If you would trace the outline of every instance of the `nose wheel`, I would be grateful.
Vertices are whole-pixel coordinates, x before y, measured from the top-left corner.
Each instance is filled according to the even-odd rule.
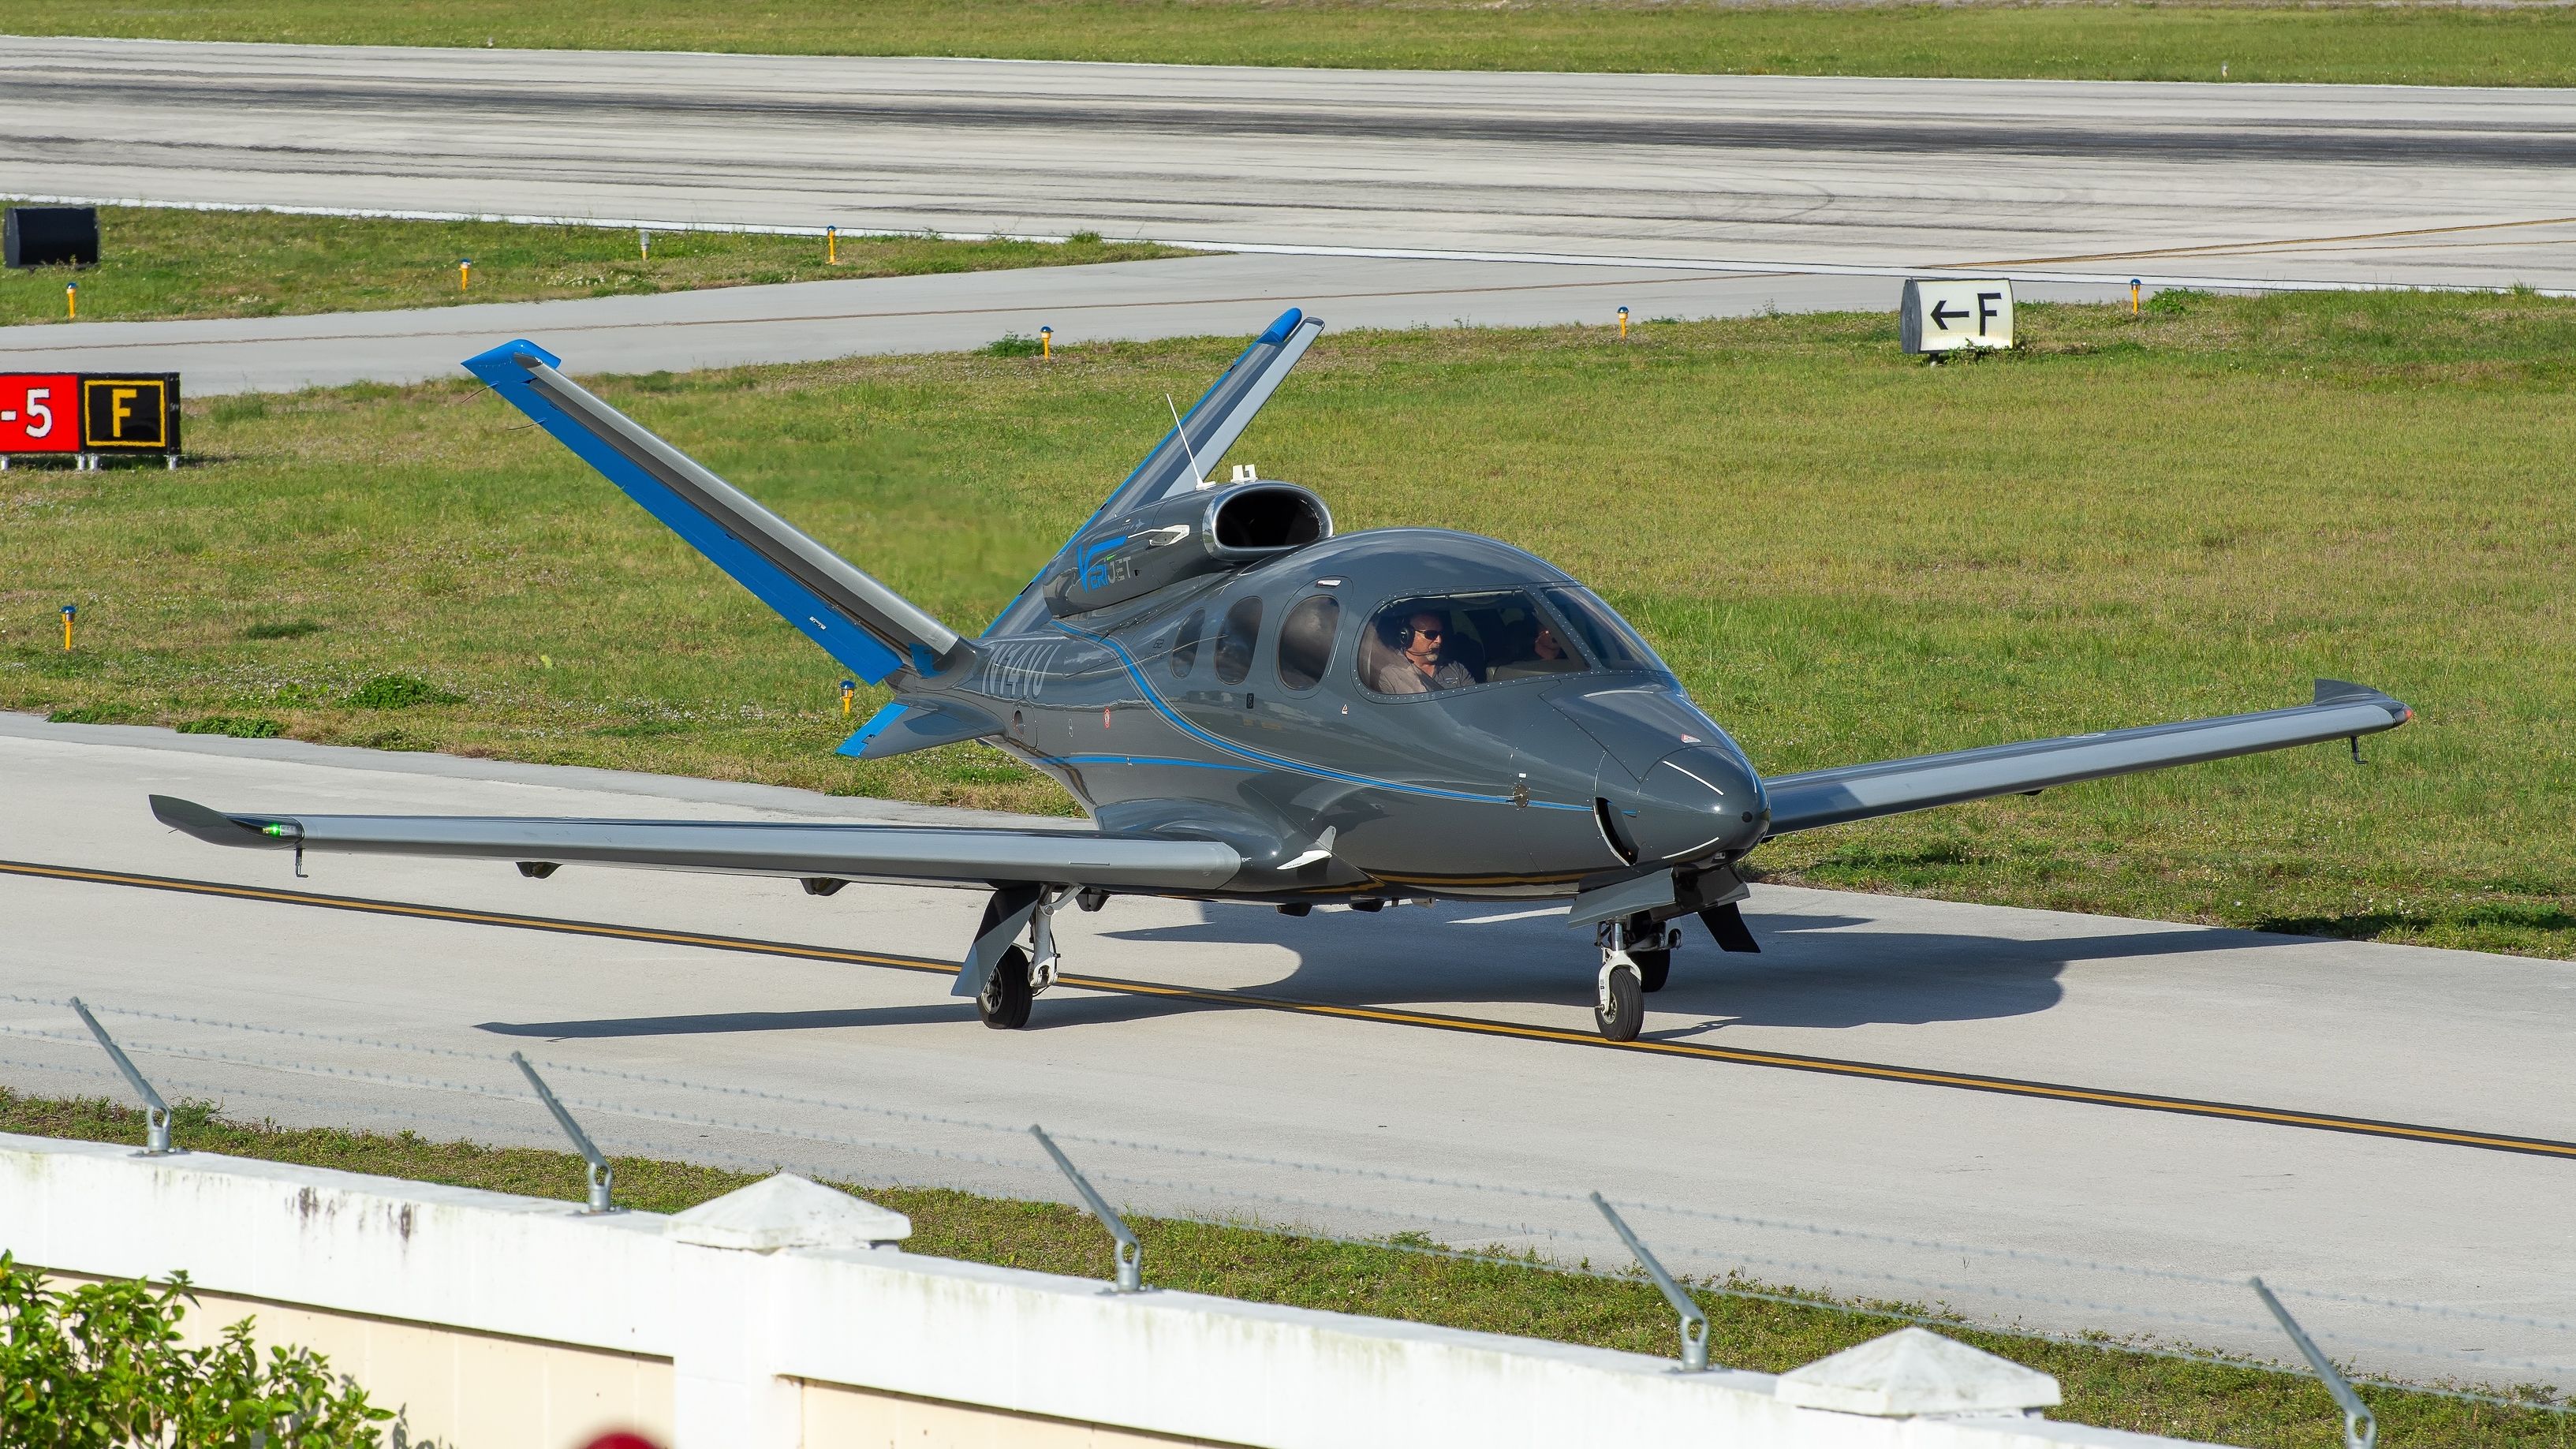
[[[1641,1029],[1644,1009],[1643,996],[1644,989],[1638,968],[1622,953],[1613,951],[1606,960],[1599,975],[1595,1013],[1596,1027],[1605,1039],[1614,1042],[1634,1041]]]
[[[1673,951],[1680,945],[1680,934],[1641,914],[1623,921],[1603,923],[1596,934],[1602,962],[1596,993],[1595,1024],[1605,1039],[1616,1042],[1634,1041],[1642,1026],[1644,994],[1662,989],[1668,981]]]

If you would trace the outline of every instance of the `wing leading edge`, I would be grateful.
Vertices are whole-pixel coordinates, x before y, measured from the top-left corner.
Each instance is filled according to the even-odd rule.
[[[832,880],[859,880],[982,888],[1019,884],[1077,885],[1150,892],[1193,892],[1220,888],[1240,870],[1243,858],[1231,847],[1217,842],[1092,832],[800,823],[501,817],[234,814],[156,794],[150,800],[156,819],[203,841],[234,847],[498,860],[550,865],[573,863]]]
[[[2312,704],[2276,710],[2024,742],[1779,776],[1762,782],[1773,814],[1768,836],[2136,772],[2384,732],[2410,720],[2411,708],[2378,690],[2342,681],[2319,679]]]

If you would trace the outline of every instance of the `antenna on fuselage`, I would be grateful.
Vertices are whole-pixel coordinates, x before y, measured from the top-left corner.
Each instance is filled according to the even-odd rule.
[[[1167,406],[1171,411],[1175,427],[1175,433],[1184,448],[1185,454],[1189,461],[1194,490],[1205,490],[1214,485],[1205,476],[1197,462],[1172,395],[1167,392]]]

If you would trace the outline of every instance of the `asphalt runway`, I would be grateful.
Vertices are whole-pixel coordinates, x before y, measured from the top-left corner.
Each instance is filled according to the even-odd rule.
[[[2561,1205],[2576,1167],[2576,1044],[2564,1030],[2576,965],[1885,897],[1761,887],[1748,911],[1765,953],[1729,958],[1694,940],[1631,1048],[1591,1040],[1589,943],[1545,912],[1464,905],[1286,918],[1255,908],[1128,900],[1062,918],[1071,983],[1039,998],[1031,1031],[991,1033],[946,989],[981,902],[969,892],[853,887],[817,900],[791,882],[572,869],[540,882],[485,864],[319,859],[212,849],[157,826],[143,797],[171,792],[224,808],[941,820],[991,818],[713,782],[0,719],[0,1080],[20,1089],[121,1092],[57,997],[93,1002],[170,1093],[224,1099],[236,1113],[550,1145],[551,1131],[502,1055],[535,1056],[611,1149],[1058,1197],[1019,1126],[1042,1121],[1131,1205],[1361,1234],[1401,1231],[1621,1261],[1581,1193],[1662,1205],[1629,1214],[1677,1267],[1923,1303],[2061,1332],[2101,1326],[2283,1357],[2240,1279],[2260,1271],[2339,1355],[2385,1371],[2491,1381],[2576,1380],[2576,1336],[2557,1330],[2576,1253]],[[2358,1298],[2437,1303],[2496,1316],[2436,1319]]]
[[[1197,335],[1255,335],[1289,305],[1321,314],[1335,330],[1465,325],[1613,324],[1623,304],[1640,326],[1655,320],[1822,310],[1894,310],[1901,284],[1886,278],[1229,253],[1130,263],[725,288],[638,296],[273,318],[0,326],[0,357],[13,367],[73,370],[136,366],[184,372],[188,396],[463,377],[460,360],[508,338],[530,337],[560,354],[574,373],[631,373],[875,354],[956,351],[1052,325],[1059,345]],[[2018,286],[2021,300],[2111,301],[2126,289],[2065,283]]]
[[[0,47],[0,89],[44,101],[0,112],[0,192],[196,202],[1040,235],[1080,230],[1207,244],[1473,257],[1591,258],[1769,270],[1975,271],[2067,280],[2576,285],[2576,97],[2566,90],[1315,70],[900,59],[315,47],[9,37]]]

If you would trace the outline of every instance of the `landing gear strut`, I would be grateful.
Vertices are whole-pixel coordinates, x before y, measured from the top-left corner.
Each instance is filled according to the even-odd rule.
[[[1060,961],[1052,930],[1052,915],[1075,893],[1071,887],[1014,886],[995,891],[959,979],[958,994],[973,994],[982,1023],[993,1029],[1016,1030],[1026,1026],[1033,998],[1056,983]],[[1030,937],[1026,948],[1016,941],[1024,927]]]
[[[1597,1027],[1606,1040],[1617,1042],[1634,1041],[1642,1025],[1644,993],[1662,989],[1668,980],[1672,951],[1679,945],[1680,934],[1642,914],[1615,922],[1602,922],[1596,934],[1603,964],[1597,981],[1595,1018]]]

